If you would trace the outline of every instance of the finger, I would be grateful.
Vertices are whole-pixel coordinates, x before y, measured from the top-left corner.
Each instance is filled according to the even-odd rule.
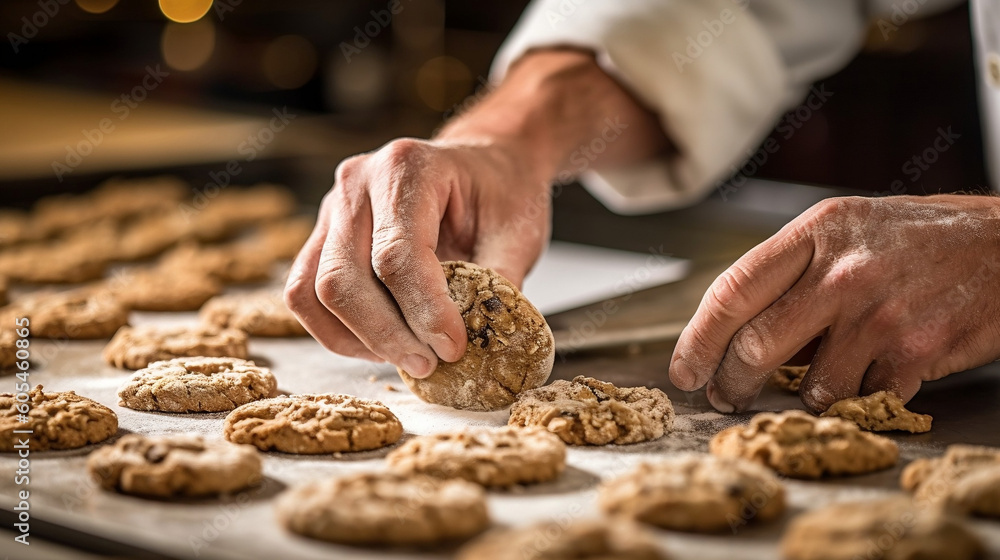
[[[392,295],[408,327],[422,343],[430,346],[438,356],[447,361],[456,361],[464,354],[468,338],[464,321],[457,306],[449,294],[446,277],[436,254],[440,225],[445,209],[438,201],[448,199],[448,193],[440,192],[427,196],[414,196],[414,192],[426,192],[446,186],[427,184],[425,179],[405,170],[388,178],[381,188],[374,188],[372,199],[372,241],[369,266]]]
[[[888,391],[893,393],[906,403],[919,391],[922,384],[922,377],[915,371],[903,371],[889,360],[875,360],[865,375],[861,387],[861,395],[869,395],[881,391]]]
[[[774,370],[785,363],[820,333],[826,330],[833,320],[834,308],[830,299],[814,297],[815,290],[807,276],[769,307],[762,311],[736,332],[731,341],[719,368],[708,384],[707,395],[714,407],[723,412],[732,412],[749,408]]]
[[[751,250],[716,279],[704,296],[694,316],[680,335],[671,360],[669,375],[674,385],[683,390],[694,390],[704,385],[720,365],[733,337],[740,328],[779,298],[797,282],[807,268],[812,258],[814,246],[800,219],[786,226],[771,238]]]
[[[350,196],[345,190],[334,190],[333,202],[335,219],[330,223],[328,234],[322,248],[316,279],[316,293],[321,304],[337,317],[362,342],[374,353],[396,365],[415,377],[427,377],[437,366],[437,357],[431,348],[417,339],[404,320],[395,301],[373,274],[370,260],[372,225],[371,205],[366,195]]]
[[[473,261],[481,266],[492,269],[515,285],[520,289],[526,276],[540,255],[548,236],[548,230],[544,229],[540,231],[530,232],[523,235],[517,231],[508,230],[501,234],[491,235],[481,240],[477,245],[472,257]]]
[[[873,360],[874,350],[862,341],[872,339],[859,333],[856,328],[834,326],[823,338],[811,365],[800,385],[799,394],[802,401],[808,409],[815,413],[822,413],[837,401],[857,396],[861,390],[862,381]]]
[[[384,361],[369,350],[341,321],[322,305],[317,296],[315,286],[315,280],[321,252],[329,227],[329,216],[323,203],[315,228],[292,264],[285,287],[284,297],[286,304],[306,330],[322,345],[329,350],[338,354],[379,362]]]

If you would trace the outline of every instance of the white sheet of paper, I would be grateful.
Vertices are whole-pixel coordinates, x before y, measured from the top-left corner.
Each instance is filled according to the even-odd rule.
[[[629,252],[558,241],[553,241],[526,279],[523,292],[544,315],[548,315],[679,280],[687,275],[690,262],[655,251],[644,253]]]

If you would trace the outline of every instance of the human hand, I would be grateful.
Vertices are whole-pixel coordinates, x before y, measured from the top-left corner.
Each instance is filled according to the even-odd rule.
[[[888,389],[907,402],[924,382],[994,361],[1000,352],[1000,199],[982,196],[942,195],[927,197],[831,198],[814,206],[738,260],[713,283],[679,339],[670,364],[670,379],[679,389],[694,390],[707,384],[707,398],[719,411],[730,412],[750,408],[770,373],[818,335],[823,337],[799,390],[803,403],[816,413],[845,398]]]

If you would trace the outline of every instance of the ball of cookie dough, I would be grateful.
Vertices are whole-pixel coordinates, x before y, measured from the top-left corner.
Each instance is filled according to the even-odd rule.
[[[483,531],[490,522],[484,490],[478,485],[459,479],[444,480],[420,475],[408,476],[384,473],[361,473],[304,485],[284,493],[276,506],[278,519],[288,530],[311,538],[340,543],[364,545],[429,545],[464,539]]]
[[[795,478],[814,479],[826,476],[839,476],[863,474],[888,468],[896,464],[899,452],[895,443],[887,438],[863,431],[854,423],[836,417],[817,418],[801,410],[789,410],[779,413],[764,412],[753,417],[748,426],[734,426],[721,431],[712,438],[709,447],[712,454],[722,457],[740,457],[761,463],[784,475]]]
[[[87,466],[91,476],[102,488],[140,496],[165,498],[178,497],[202,497],[236,492],[258,484],[262,479],[262,463],[259,452],[251,446],[239,445],[219,440],[209,440],[198,434],[177,434],[147,437],[139,434],[128,434],[119,439],[115,444],[98,449],[88,457]]]
[[[487,428],[468,428],[459,432],[421,436],[410,440],[388,455],[387,461],[391,471],[403,474],[419,473],[444,478],[460,478],[486,486],[500,487],[543,482],[555,479],[565,470],[566,446],[557,436],[539,428],[518,428],[509,426],[497,429]]]
[[[884,560],[947,559],[954,560],[970,560],[981,556],[984,548],[978,538],[962,525],[960,521],[934,508],[921,507],[908,498],[894,497],[873,501],[839,503],[803,514],[793,520],[782,538],[782,558],[789,560],[853,560],[859,558],[878,558]]]
[[[28,422],[22,422],[16,405],[23,402],[16,399],[15,393],[0,393],[0,452],[14,452],[18,438],[30,438],[30,447],[32,451],[74,449],[103,441],[115,434],[118,428],[118,418],[111,409],[91,399],[77,395],[73,392],[43,392],[43,387],[39,385],[28,392]],[[31,435],[15,435],[15,430],[31,430]]]
[[[520,528],[504,528],[491,531],[460,549],[457,556],[458,560],[521,560],[527,558],[539,560],[665,560],[668,556],[660,550],[652,534],[637,524],[618,519],[614,520],[581,520],[570,523],[551,521]]]
[[[120,405],[137,410],[184,413],[195,412],[219,412],[232,410],[244,404],[274,396],[277,392],[277,381],[269,369],[257,366],[251,361],[225,357],[195,357],[156,362],[138,371],[120,387],[118,393]]]
[[[340,394],[284,396],[250,403],[233,410],[225,420],[225,436],[229,441],[253,445],[262,450],[301,454],[316,454],[363,451],[377,449],[397,442],[403,434],[403,428],[397,417],[381,402]]]
[[[732,529],[734,522],[766,521],[781,515],[785,509],[785,493],[783,487],[773,472],[760,465],[740,459],[689,454],[672,457],[653,463],[644,463],[632,472],[603,484],[599,494],[599,505],[606,514],[625,517],[671,530],[707,532]]]
[[[572,445],[584,445],[631,444],[660,438],[673,427],[674,411],[668,396],[660,390],[643,387],[617,387],[610,383],[583,376],[578,376],[571,381],[557,380],[549,385],[521,393],[511,408],[509,422],[513,426],[540,426],[557,435],[566,443]]]
[[[519,291],[512,283],[491,270],[467,262],[451,261],[442,263],[448,283],[449,296],[456,302],[466,325],[468,339],[465,355],[455,363],[440,361],[436,370],[427,378],[415,379],[400,369],[399,374],[410,389],[424,401],[460,409],[487,411],[500,409],[510,405],[521,392],[540,386],[547,380],[554,362],[555,350],[554,338],[543,316]]]

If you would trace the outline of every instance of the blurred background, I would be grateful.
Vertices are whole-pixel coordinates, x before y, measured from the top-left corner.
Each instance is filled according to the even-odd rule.
[[[303,204],[314,205],[331,184],[334,168],[343,157],[375,148],[396,136],[430,136],[441,124],[489,90],[489,62],[527,3],[523,0],[374,0],[281,2],[269,0],[4,0],[0,5],[0,24],[7,41],[0,51],[0,185],[3,206],[27,207],[43,195],[88,189],[110,176],[170,173],[184,177],[197,190],[225,184],[284,183],[293,189]],[[862,53],[847,68],[822,83],[834,96],[803,120],[793,110],[784,122],[794,127],[774,131],[781,148],[753,173],[753,177],[834,187],[836,192],[888,192],[894,181],[902,180],[909,194],[981,189],[986,185],[967,8],[963,6],[930,18],[911,22],[886,35],[873,25]],[[713,236],[738,235],[742,223],[754,228],[752,212],[725,218],[728,230],[721,233],[713,225],[724,205],[717,194],[697,208],[627,220],[611,215],[579,188],[566,188],[555,202],[555,236],[634,250],[635,236],[608,231],[654,229],[665,223],[684,226],[685,233],[666,249],[681,256],[702,250]],[[948,127],[961,137],[914,181],[905,166]]]

